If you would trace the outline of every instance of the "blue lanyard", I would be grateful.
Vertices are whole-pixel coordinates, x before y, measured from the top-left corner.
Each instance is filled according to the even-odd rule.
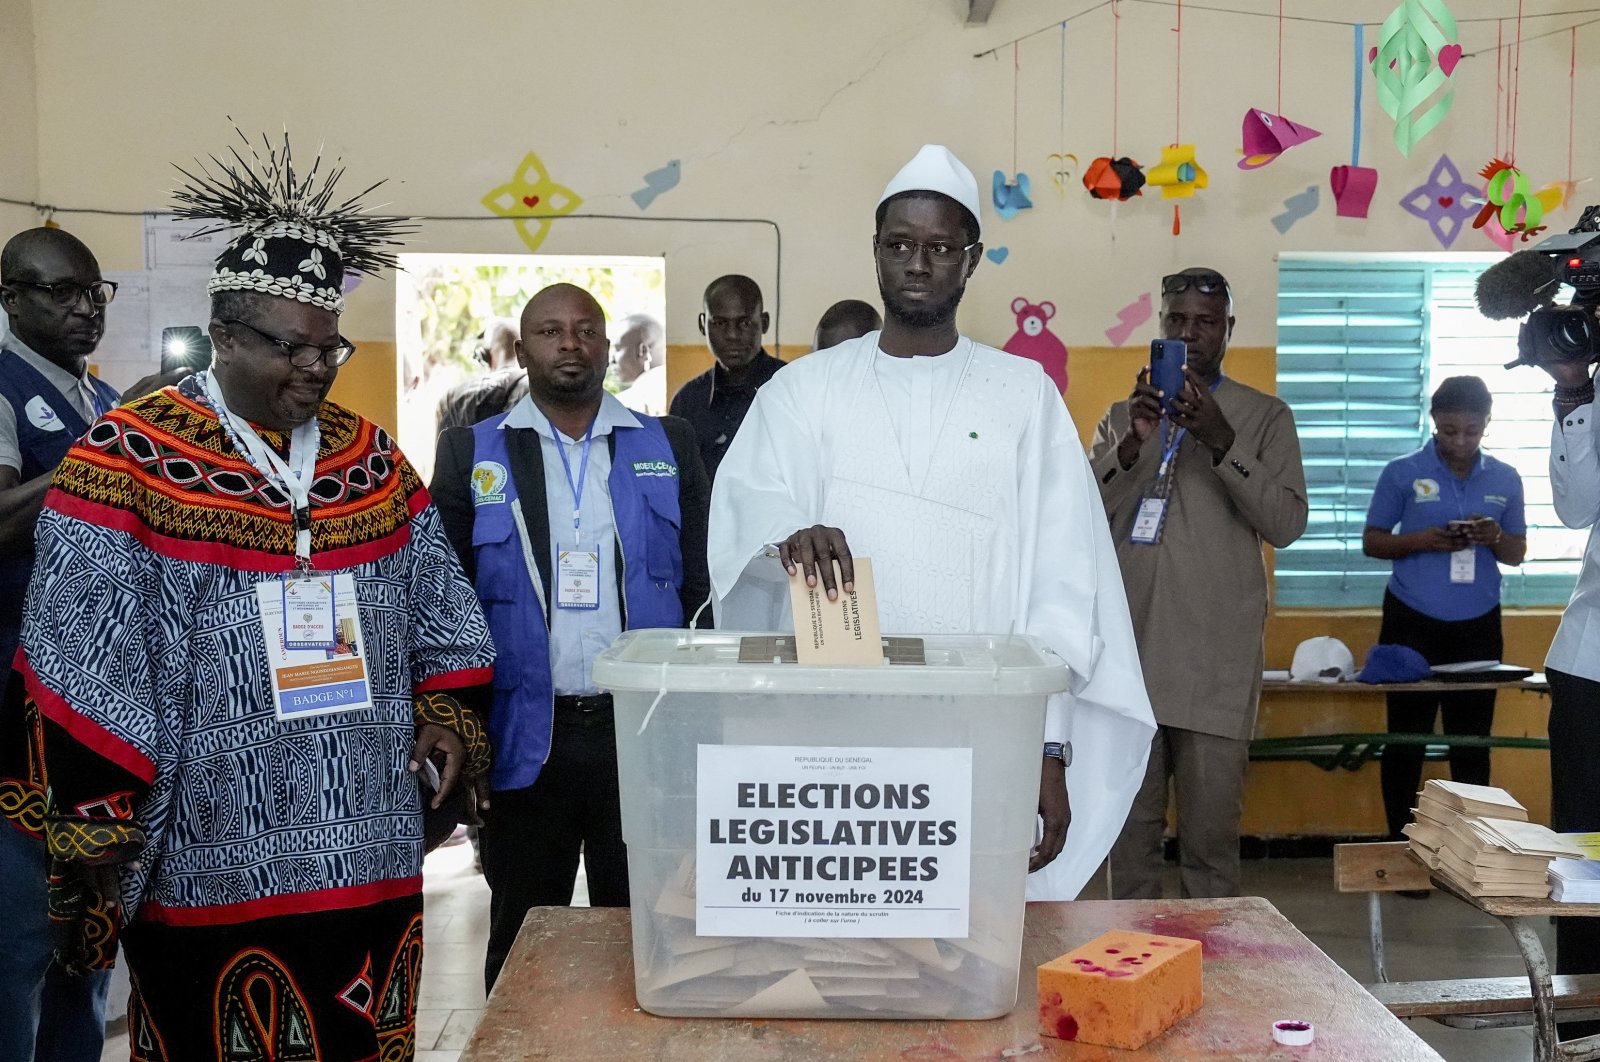
[[[576,544],[581,542],[581,500],[586,478],[594,427],[593,419],[583,439],[583,448],[579,476],[575,482],[561,433],[547,416],[547,421],[550,425],[553,439],[557,448],[574,501],[573,516],[573,526]]]
[[[94,411],[94,419],[97,420],[105,415],[116,407],[116,403],[102,403],[100,396],[98,391],[94,391],[91,400]]]

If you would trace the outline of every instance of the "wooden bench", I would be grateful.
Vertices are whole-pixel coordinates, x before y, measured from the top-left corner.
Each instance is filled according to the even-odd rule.
[[[1385,892],[1434,889],[1441,886],[1404,842],[1335,845],[1334,854],[1335,887],[1338,892],[1365,892],[1368,896],[1371,951],[1375,980],[1368,990],[1397,1017],[1425,1017],[1453,1027],[1470,1029],[1534,1024],[1537,1061],[1600,1059],[1600,1036],[1559,1043],[1554,1020],[1587,1020],[1600,1017],[1600,975],[1551,975],[1538,936],[1525,919],[1549,914],[1600,915],[1597,905],[1558,905],[1547,901],[1501,900],[1468,897],[1443,883],[1443,889],[1499,919],[1511,931],[1528,971],[1527,976],[1403,982],[1389,982],[1385,965],[1380,895]]]

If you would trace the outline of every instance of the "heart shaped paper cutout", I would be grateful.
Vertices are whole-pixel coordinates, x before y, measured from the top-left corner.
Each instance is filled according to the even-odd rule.
[[[987,249],[985,256],[995,263],[1000,264],[1004,262],[1009,255],[1009,248],[1004,246]]]
[[[522,201],[526,207],[532,208],[538,205],[542,197],[536,196],[523,196]]]
[[[1447,208],[1451,206],[1455,201],[1454,196],[1441,196],[1436,200],[1439,206]]]
[[[1437,54],[1437,65],[1446,76],[1450,76],[1463,54],[1462,47],[1458,44],[1452,44],[1441,48]]]

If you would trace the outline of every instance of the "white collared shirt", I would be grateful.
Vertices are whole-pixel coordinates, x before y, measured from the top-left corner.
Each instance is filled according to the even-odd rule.
[[[610,394],[604,394],[593,427],[593,438],[580,508],[581,548],[598,553],[599,592],[596,609],[563,609],[554,607],[555,593],[549,592],[550,661],[554,692],[561,695],[578,695],[599,692],[592,679],[593,660],[619,636],[622,626],[616,565],[615,523],[609,495],[610,449],[606,438],[616,427],[642,427],[637,417]],[[552,425],[530,396],[523,397],[508,413],[500,428],[532,429],[540,435],[544,469],[545,496],[550,532],[550,570],[553,576],[558,570],[558,551],[574,547],[572,522],[573,498]],[[560,434],[574,482],[579,478],[584,446],[581,437],[575,440]]]
[[[1591,528],[1576,585],[1545,660],[1545,667],[1593,681],[1600,681],[1600,541],[1594,529],[1600,518],[1600,449],[1596,442],[1597,423],[1595,403],[1581,406],[1556,421],[1552,431],[1549,468],[1554,507],[1562,523],[1571,528]]]

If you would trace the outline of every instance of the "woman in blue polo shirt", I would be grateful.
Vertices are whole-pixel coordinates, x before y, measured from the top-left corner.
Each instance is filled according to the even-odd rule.
[[[1395,562],[1384,599],[1379,643],[1413,647],[1432,665],[1501,658],[1503,646],[1500,609],[1501,565],[1521,565],[1527,548],[1522,482],[1514,468],[1480,451],[1480,441],[1490,419],[1491,397],[1483,380],[1469,375],[1445,379],[1433,394],[1430,410],[1435,434],[1420,450],[1390,462],[1383,470],[1370,505],[1362,543],[1366,555]],[[1436,712],[1443,712],[1443,733],[1487,736],[1492,724],[1495,690],[1447,693],[1390,693],[1387,698],[1388,730],[1393,733],[1433,733]],[[1390,837],[1400,839],[1419,783],[1423,754],[1420,746],[1389,746],[1381,759],[1381,785]],[[1490,771],[1489,748],[1451,748],[1451,777],[1460,782],[1488,784]]]

